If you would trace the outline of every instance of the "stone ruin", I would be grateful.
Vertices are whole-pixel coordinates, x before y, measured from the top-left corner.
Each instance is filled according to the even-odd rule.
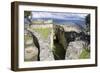
[[[25,34],[24,36],[28,34],[29,35],[31,36],[31,40],[29,40],[25,41],[25,45],[27,45],[27,47],[25,47],[25,61],[44,61],[48,60],[46,61],[58,60],[67,59],[65,60],[74,59],[79,59],[79,57],[82,52],[84,48],[84,44],[86,49],[88,46],[89,48],[90,42],[90,35],[87,35],[79,29],[75,28],[72,26],[73,30],[75,29],[75,31],[68,31],[65,29],[67,26],[53,25],[53,45],[55,45],[55,43],[58,43],[60,47],[61,45],[62,47],[61,49],[63,50],[62,54],[63,52],[63,58],[62,55],[60,59],[59,59],[54,56],[59,56],[59,58],[61,54],[60,54],[55,53],[54,55],[53,49],[52,51],[49,47],[48,49],[49,46],[47,45],[50,44],[50,39],[46,40],[48,41],[44,40],[41,40],[41,39],[38,33],[35,32],[30,30],[31,31],[25,30]],[[76,32],[77,29],[78,32]],[[56,50],[58,50],[57,48]],[[89,49],[90,51],[90,48]]]

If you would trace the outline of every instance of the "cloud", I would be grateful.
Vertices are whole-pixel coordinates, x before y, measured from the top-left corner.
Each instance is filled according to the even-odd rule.
[[[33,10],[32,15],[33,20],[35,18],[50,18],[57,19],[70,20],[84,20],[84,18],[85,18],[87,14],[73,13],[69,13],[65,12],[67,13],[63,12],[65,13],[58,12],[60,13],[56,12],[42,12],[36,11],[34,12]]]

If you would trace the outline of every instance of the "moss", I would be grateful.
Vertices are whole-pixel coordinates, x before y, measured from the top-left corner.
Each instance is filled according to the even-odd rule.
[[[80,55],[80,57],[78,58],[82,59],[86,59],[90,58],[90,52],[85,49],[84,49]]]
[[[42,38],[47,39],[51,31],[51,28],[33,28],[33,32],[34,31],[38,32],[41,36]]]

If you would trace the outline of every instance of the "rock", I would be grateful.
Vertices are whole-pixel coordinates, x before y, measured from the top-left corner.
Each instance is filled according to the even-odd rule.
[[[50,38],[51,34],[52,33],[49,34],[47,39],[45,38],[44,40],[43,38],[40,34],[40,33],[36,31],[30,30],[37,38],[40,46],[40,51],[39,58],[40,56],[40,61],[49,61],[54,60],[54,58],[52,50],[50,45],[51,43],[51,36]],[[34,25],[33,24],[33,26],[34,26]]]
[[[69,24],[59,25],[63,27],[65,32],[69,32],[73,31],[78,33],[82,32],[82,28],[74,23],[73,24]]]
[[[62,45],[62,49],[60,50],[64,50],[65,48],[65,52],[66,56],[65,54],[65,59],[79,59],[79,57],[81,53],[81,52],[84,51],[82,50],[87,48],[88,50],[88,46],[90,43],[90,36],[85,34],[86,33],[82,32],[82,29],[76,25],[54,25],[54,44],[57,43],[55,44],[60,44],[61,47]],[[60,55],[58,54],[56,54],[59,55],[60,57],[61,53]],[[59,50],[57,49],[56,49],[57,51]]]
[[[25,52],[24,56],[25,54],[24,58],[25,56],[24,60],[27,61],[37,61],[38,59],[38,48],[33,46],[28,46],[30,47],[25,48]]]
[[[39,48],[39,44],[37,39],[35,35],[33,35],[31,31],[27,30],[25,30],[24,37],[25,37],[24,46],[25,47],[24,50],[24,61],[38,61],[39,59],[39,50],[40,52]]]
[[[53,37],[54,43],[56,42],[62,45],[65,50],[66,50],[67,44],[66,46],[67,42],[66,40],[64,28],[60,25],[54,25],[54,33]]]
[[[86,45],[85,47],[86,42],[82,41],[72,41],[74,42],[70,42],[66,51],[66,55],[65,58],[66,60],[73,59],[79,59],[80,54],[82,53],[83,49],[85,49]]]
[[[50,41],[50,39],[47,41],[41,39],[40,41],[39,39],[40,49],[40,61],[49,61],[54,60],[54,59],[53,55],[52,50],[48,41]]]

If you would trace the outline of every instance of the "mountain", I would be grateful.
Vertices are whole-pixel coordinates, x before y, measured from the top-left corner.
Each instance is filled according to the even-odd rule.
[[[84,20],[84,19],[87,14],[75,13],[71,13],[65,12],[67,13],[63,12],[44,12],[34,11],[36,12],[32,12],[32,18],[49,18],[53,19],[51,18],[56,19],[61,19],[66,20],[64,19],[69,20]]]
[[[32,13],[32,17],[31,15],[32,19],[30,19],[31,21],[35,20],[33,21],[40,21],[38,20],[42,21],[46,21],[51,20],[53,21],[53,24],[66,24],[70,23],[72,26],[73,22],[74,24],[80,26],[82,28],[86,27],[86,20],[85,20],[87,15],[89,14],[87,14],[83,13],[85,14],[81,13],[76,13],[62,12],[47,12],[37,11],[33,11]],[[29,21],[29,20],[26,19],[24,19],[24,23],[27,24],[31,23]]]
[[[60,19],[52,18],[33,18],[32,20],[38,21],[36,20],[45,21],[52,20],[53,22],[53,24],[58,24],[67,25],[68,24],[73,25],[77,25],[81,27],[82,28],[86,27],[85,26],[85,22],[86,24],[85,19],[83,20],[70,20],[72,19],[68,20],[66,19],[62,19],[58,18]]]
[[[46,21],[47,20],[53,20],[53,23],[56,24],[61,24],[74,23],[77,25],[79,25],[81,27],[85,27],[85,23],[86,23],[85,19],[87,15],[88,14],[76,13],[71,13],[65,12],[67,13],[63,12],[42,12],[36,11],[34,12],[33,10],[32,15],[32,20],[42,20]]]

